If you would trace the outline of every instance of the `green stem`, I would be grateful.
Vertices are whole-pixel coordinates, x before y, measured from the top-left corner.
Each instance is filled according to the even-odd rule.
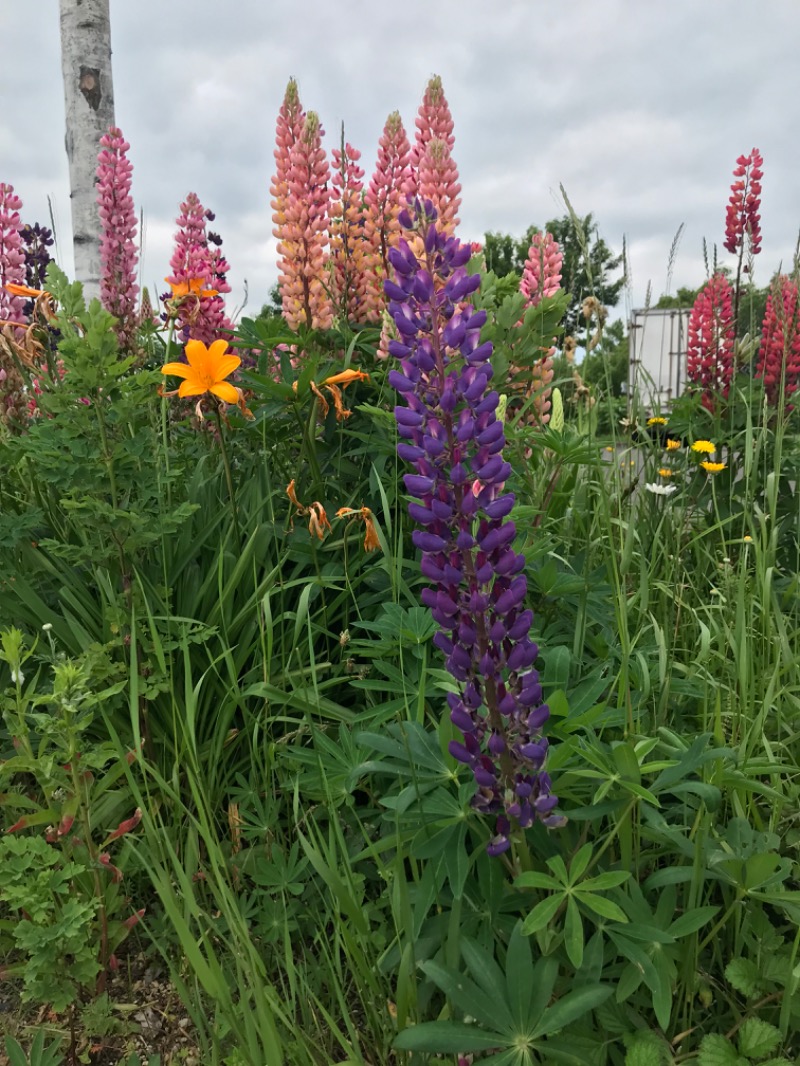
[[[216,416],[220,445],[233,520],[238,545],[241,546],[241,536],[238,513],[229,456],[219,408],[216,408]]]

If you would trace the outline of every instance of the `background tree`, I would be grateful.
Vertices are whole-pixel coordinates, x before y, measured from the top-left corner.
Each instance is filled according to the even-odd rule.
[[[62,67],[65,97],[66,129],[65,143],[69,167],[75,277],[83,283],[87,299],[100,296],[100,220],[96,201],[95,176],[100,137],[115,123],[111,55],[109,0],[60,0],[60,16]]]
[[[572,297],[564,319],[565,335],[573,335],[580,338],[585,332],[585,321],[581,314],[582,301],[588,296],[596,296],[605,307],[616,307],[624,282],[624,276],[613,277],[614,272],[620,269],[623,259],[622,255],[615,255],[598,233],[598,226],[591,212],[582,218],[574,218],[569,214],[546,223],[544,230],[551,233],[559,244],[563,255],[562,286]],[[485,233],[484,249],[487,267],[499,276],[516,273],[521,277],[524,264],[528,254],[532,237],[539,229],[532,225],[520,239],[500,232]]]

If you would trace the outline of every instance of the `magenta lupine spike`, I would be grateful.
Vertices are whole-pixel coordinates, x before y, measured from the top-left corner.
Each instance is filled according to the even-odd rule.
[[[775,407],[779,403],[782,385],[785,397],[792,395],[800,386],[800,305],[797,282],[782,274],[776,279],[768,296],[762,330],[762,336],[757,365],[756,377],[763,380],[764,388],[770,403]]]
[[[121,348],[126,348],[134,337],[138,321],[137,300],[139,289],[136,279],[138,252],[136,245],[137,220],[131,192],[132,166],[127,156],[130,146],[118,128],[112,127],[100,140],[97,171],[97,200],[101,225],[101,304],[118,319],[117,334]]]
[[[458,173],[447,144],[444,140],[436,138],[429,141],[420,161],[418,175],[418,194],[421,199],[431,201],[438,216],[440,228],[453,235],[459,221],[457,213],[461,202],[460,196],[461,186],[458,181]]]
[[[726,214],[726,236],[724,247],[730,252],[734,254],[743,250],[745,233],[748,238],[750,252],[754,255],[760,253],[761,239],[760,220],[761,180],[763,176],[763,158],[758,149],[753,148],[749,155],[743,155],[738,158]]]
[[[333,185],[338,191],[339,199],[331,204],[330,215],[332,285],[336,303],[349,322],[358,324],[379,322],[382,301],[376,288],[374,249],[365,232],[365,206],[363,192],[364,171],[358,163],[361,153],[346,143],[343,151],[335,148],[332,153],[334,166]]]
[[[390,371],[388,380],[406,402],[394,408],[401,442],[397,453],[417,471],[404,476],[406,491],[415,499],[408,511],[419,527],[411,537],[421,552],[421,572],[434,583],[421,594],[441,630],[433,637],[459,690],[447,696],[451,720],[465,738],[448,746],[453,757],[471,768],[477,788],[471,804],[481,812],[497,815],[496,832],[487,850],[496,856],[511,847],[512,824],[523,830],[538,820],[549,826],[564,824],[544,766],[548,745],[540,730],[550,714],[534,664],[539,650],[529,636],[533,613],[526,607],[525,557],[513,550],[516,528],[508,518],[515,496],[503,490],[512,468],[503,458],[504,424],[496,415],[500,395],[490,388],[492,344],[479,342],[487,312],[475,310],[468,298],[480,286],[480,276],[466,274],[471,249],[437,227],[432,204],[415,204],[415,220],[405,210],[399,218],[414,234],[413,246],[421,249],[419,259],[405,239],[389,254],[397,279],[384,284],[400,339],[389,342],[390,353],[399,360],[400,369]]]
[[[555,295],[560,288],[561,283],[563,256],[558,243],[549,232],[533,234],[527,260],[524,266],[519,290],[526,296],[526,306],[536,306],[542,299]]]
[[[175,247],[170,263],[172,273],[166,280],[173,286],[188,285],[191,292],[182,297],[176,327],[188,339],[197,339],[208,345],[223,336],[223,331],[233,328],[225,312],[223,294],[231,291],[225,277],[228,266],[215,245],[212,252],[208,239],[206,224],[210,214],[201,203],[196,193],[190,192],[181,206],[181,211],[177,221],[178,229],[175,236]],[[203,297],[202,292],[216,290],[217,295]],[[193,289],[198,295],[191,295]]]
[[[411,149],[409,161],[410,173],[404,187],[405,197],[413,197],[417,195],[419,187],[419,168],[429,142],[433,140],[443,140],[451,156],[454,146],[453,119],[444,92],[440,75],[435,75],[429,80],[415,121],[416,129],[415,142]]]
[[[402,233],[398,218],[399,213],[406,205],[406,195],[403,190],[409,179],[410,146],[399,112],[393,112],[387,119],[380,139],[376,168],[365,194],[367,209],[365,224],[365,234],[379,258],[379,263],[382,273],[380,297],[383,301],[382,280],[390,275],[388,256],[389,248],[397,246]]]
[[[22,201],[16,194],[12,185],[0,182],[0,319],[6,322],[21,323],[25,321],[24,310],[25,298],[10,294],[4,287],[8,283],[24,285],[26,280],[25,257],[20,231],[22,227],[19,213],[22,207]]]
[[[333,322],[333,306],[327,290],[330,286],[327,255],[330,194],[330,169],[321,141],[324,131],[315,112],[308,112],[304,121],[302,132],[290,151],[287,185],[287,197],[283,225],[276,227],[279,237],[279,281],[283,302],[283,313],[288,324],[296,330],[301,324],[311,328],[328,329]]]
[[[702,397],[703,406],[713,413],[718,397],[727,398],[734,371],[733,352],[735,335],[731,285],[722,273],[717,273],[703,286],[694,303],[689,319],[687,353],[687,375],[689,380],[703,390]]]

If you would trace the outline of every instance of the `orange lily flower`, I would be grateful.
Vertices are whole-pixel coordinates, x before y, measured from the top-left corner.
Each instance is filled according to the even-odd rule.
[[[210,298],[219,295],[218,290],[202,288],[204,279],[200,278],[191,278],[184,282],[174,283],[168,277],[164,279],[169,284],[172,291],[173,298],[178,298],[190,296],[195,296],[199,298]]]
[[[241,361],[238,356],[226,355],[228,343],[225,339],[216,340],[208,347],[201,341],[193,339],[186,342],[185,349],[187,363],[172,362],[164,365],[161,369],[162,374],[184,378],[176,393],[181,397],[198,396],[210,393],[217,396],[227,403],[238,403],[241,397],[240,389],[224,379],[239,367]],[[175,395],[174,391],[164,395]]]

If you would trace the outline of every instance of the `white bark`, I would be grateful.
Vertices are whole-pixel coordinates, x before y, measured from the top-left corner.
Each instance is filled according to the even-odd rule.
[[[60,0],[61,44],[66,116],[66,149],[69,167],[75,275],[83,284],[87,301],[100,295],[100,221],[96,200],[95,177],[100,137],[115,123],[111,55],[109,0]]]

